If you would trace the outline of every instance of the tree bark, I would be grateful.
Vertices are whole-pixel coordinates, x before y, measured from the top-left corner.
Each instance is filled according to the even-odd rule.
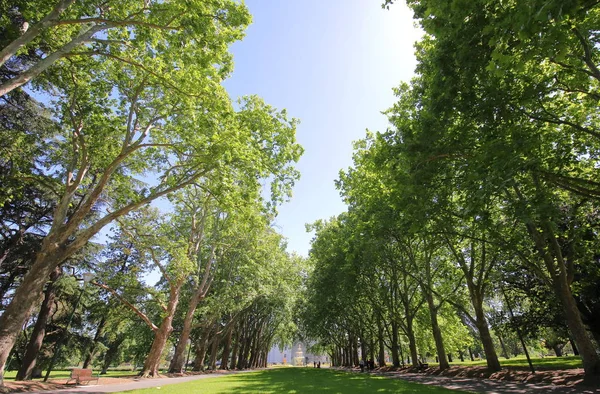
[[[169,302],[167,306],[167,314],[156,332],[150,351],[147,357],[140,375],[144,377],[158,377],[159,375],[161,356],[169,336],[173,329],[172,324],[173,318],[176,311],[179,299],[179,294],[181,283],[171,285],[170,292]]]
[[[112,363],[118,353],[119,348],[125,339],[125,334],[119,334],[115,341],[110,344],[108,349],[105,355],[102,369],[100,374],[106,374],[108,369]]]
[[[484,315],[483,308],[481,304],[473,301],[473,305],[475,309],[476,317],[476,325],[478,329],[483,347],[484,352],[486,356],[486,362],[487,366],[490,371],[501,371],[501,366],[498,359],[488,325]]]
[[[232,337],[233,333],[233,328],[230,328],[225,338],[224,347],[222,354],[221,363],[220,369],[225,370],[229,369],[228,367],[231,348]]]
[[[596,379],[600,374],[600,358],[591,339],[589,337],[574,299],[570,288],[564,275],[558,275],[558,278],[555,278],[555,288],[561,301],[565,315],[566,321],[582,360],[586,379]]]
[[[231,355],[231,365],[230,367],[232,370],[237,368],[237,356],[239,345],[239,331],[236,331],[233,349]]]
[[[393,322],[392,321],[391,327],[392,325],[392,345],[391,343],[392,358],[393,366],[397,368],[400,366],[399,351],[399,344],[398,327],[397,323]]]
[[[21,366],[18,371],[16,377],[16,381],[25,380],[31,380],[33,370],[36,364],[38,355],[43,343],[48,319],[53,314],[55,294],[55,283],[62,273],[58,266],[50,276],[50,280],[44,292],[44,298],[33,330],[24,355]]]
[[[218,354],[217,355],[220,342],[220,336],[219,334],[215,334],[214,338],[212,340],[211,352],[210,354],[209,369],[213,371],[216,370],[216,362]]]
[[[196,308],[202,297],[202,293],[196,293],[190,301],[186,315],[184,319],[183,326],[174,354],[169,367],[169,373],[183,373],[185,360],[185,352],[190,333],[192,328],[192,324]]]
[[[206,337],[202,337],[198,343],[196,343],[195,350],[194,371],[203,371],[204,369],[204,361],[206,353],[207,344],[207,340]]]
[[[439,369],[444,370],[449,368],[449,364],[446,357],[446,353],[442,335],[439,325],[437,317],[437,309],[434,304],[433,294],[430,291],[424,290],[425,294],[424,294],[428,305],[432,327],[433,336],[435,342],[437,355],[439,360]]]
[[[36,260],[29,271],[25,275],[21,284],[15,291],[13,298],[0,317],[0,381],[3,376],[6,363],[7,360],[25,321],[29,318],[33,309],[38,304],[43,293],[44,286],[52,272],[53,272],[62,260],[58,255],[59,251],[50,247],[48,237],[46,237],[42,244],[42,251],[46,243],[46,250],[54,253],[46,254],[41,252],[37,254]]]

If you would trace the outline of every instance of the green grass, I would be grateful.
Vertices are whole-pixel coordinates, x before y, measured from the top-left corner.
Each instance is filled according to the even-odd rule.
[[[411,394],[415,393],[438,394],[449,394],[459,392],[432,386],[421,385],[400,380],[362,374],[345,372],[327,369],[299,368],[273,368],[265,370],[197,380],[192,382],[162,386],[161,388],[154,388],[124,392],[128,394],[188,394],[192,393],[209,394],[225,393],[229,394],[254,393],[308,393],[312,394],[321,393],[329,394],[340,393],[390,393]]]
[[[136,371],[126,370],[108,370],[106,375],[100,375],[100,377],[116,377],[131,376],[136,374]],[[50,375],[49,379],[66,379],[70,377],[70,369],[68,370],[53,370]],[[9,380],[14,380],[18,371],[14,370],[12,371],[6,371],[4,375],[4,379]],[[99,373],[101,369],[93,370],[94,376],[98,371]],[[45,370],[42,372],[42,376],[45,376],[46,371]],[[32,379],[35,381],[39,381],[44,379],[42,378],[40,379]]]
[[[572,369],[573,368],[582,368],[581,358],[579,356],[557,357],[549,356],[551,357],[539,358],[532,358],[532,363],[536,369],[545,370]],[[511,367],[528,369],[529,368],[527,360],[524,356],[519,356],[508,359],[501,357],[499,358],[500,364],[504,367]],[[477,361],[453,362],[449,364],[452,366],[486,366],[486,360]],[[430,365],[438,365],[435,363],[430,363]]]

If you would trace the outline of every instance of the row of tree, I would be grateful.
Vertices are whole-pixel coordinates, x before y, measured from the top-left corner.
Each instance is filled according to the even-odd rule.
[[[357,349],[382,359],[386,350],[390,351],[395,365],[401,364],[404,341],[413,365],[428,352],[437,354],[441,369],[447,368],[450,354],[467,354],[473,343],[469,330],[480,342],[489,370],[500,370],[494,335],[505,349],[503,336],[520,333],[525,341],[545,339],[548,346],[558,348],[569,339],[583,361],[586,377],[600,376],[598,309],[600,283],[598,166],[600,121],[598,116],[600,40],[597,29],[600,9],[596,1],[460,1],[421,0],[408,2],[426,34],[417,45],[417,77],[395,89],[398,101],[386,113],[392,126],[384,133],[370,133],[355,145],[354,166],[341,173],[337,184],[349,207],[347,214],[311,225],[316,232],[310,255],[316,265],[309,282],[309,299],[303,309],[305,329],[331,351],[333,360],[344,363],[357,362]]]
[[[226,367],[231,353],[233,366],[264,365],[266,350],[284,330],[290,300],[282,296],[299,283],[302,260],[285,253],[282,239],[270,227],[277,205],[287,198],[298,175],[294,167],[303,150],[295,141],[296,121],[252,95],[233,102],[221,84],[234,68],[228,46],[242,38],[251,18],[245,5],[233,0],[172,2],[156,1],[55,1],[11,1],[0,3],[0,223],[0,286],[3,306],[0,318],[0,376],[9,360],[19,367],[19,378],[28,379],[40,354],[47,359],[58,353],[65,336],[73,337],[63,356],[79,354],[87,367],[98,353],[104,353],[104,369],[123,354],[144,361],[143,375],[156,375],[167,343],[176,344],[170,370],[179,373],[184,366],[188,339],[196,350],[196,366],[201,369],[207,352],[214,367],[219,352]],[[72,274],[95,273],[92,285],[79,292]],[[77,334],[68,333],[71,323]],[[113,223],[112,231],[101,231]]]

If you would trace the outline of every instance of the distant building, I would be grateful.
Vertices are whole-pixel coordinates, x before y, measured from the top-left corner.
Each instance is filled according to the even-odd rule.
[[[318,355],[310,353],[306,350],[308,346],[305,342],[295,342],[291,348],[285,348],[282,350],[277,346],[273,346],[269,352],[267,358],[267,364],[281,364],[297,366],[302,366],[307,365],[312,366],[314,362],[328,363],[328,357],[324,355]]]

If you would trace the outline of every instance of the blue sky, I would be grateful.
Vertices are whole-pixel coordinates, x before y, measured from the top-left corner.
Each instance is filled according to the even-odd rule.
[[[387,120],[380,112],[391,106],[395,99],[391,89],[402,81],[410,81],[416,64],[413,45],[422,34],[414,25],[411,11],[400,1],[388,10],[382,10],[380,0],[245,0],[253,16],[253,24],[248,28],[246,38],[232,46],[236,66],[233,75],[225,84],[232,97],[256,93],[275,108],[287,108],[289,115],[300,119],[297,138],[306,150],[298,165],[301,175],[300,181],[296,184],[291,201],[280,207],[275,226],[288,240],[288,250],[307,256],[312,235],[305,232],[305,224],[341,213],[346,208],[333,184],[340,170],[351,165],[352,141],[362,138],[367,128],[374,131],[387,129]]]

